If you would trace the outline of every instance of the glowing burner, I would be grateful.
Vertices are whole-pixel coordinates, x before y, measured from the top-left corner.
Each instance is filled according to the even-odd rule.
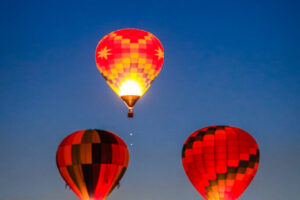
[[[134,80],[128,80],[124,82],[121,86],[119,92],[119,96],[131,95],[140,96],[142,95],[142,90],[138,82]]]
[[[135,104],[141,96],[142,94],[142,90],[138,82],[134,80],[127,80],[122,84],[120,88],[119,95],[123,100],[127,106],[129,110],[128,117],[131,118],[133,117],[133,112],[132,110]]]

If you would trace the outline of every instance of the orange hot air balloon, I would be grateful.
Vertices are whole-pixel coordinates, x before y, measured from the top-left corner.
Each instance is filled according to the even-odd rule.
[[[128,117],[133,117],[133,113],[132,109],[141,96],[142,97],[161,70],[164,57],[164,53],[162,45],[158,39],[152,34],[143,30],[133,29],[120,29],[122,30],[115,31],[105,36],[98,44],[96,51],[96,65],[108,84],[125,103],[129,110]]]
[[[127,168],[129,161],[129,153],[125,142],[118,136],[111,132],[100,130],[81,130],[73,133],[66,137],[61,143],[58,148],[56,158],[58,170],[68,186],[70,187],[81,200],[105,200],[107,197],[119,183]]]
[[[191,182],[201,195],[208,200],[236,200],[240,196],[250,183],[254,177],[258,168],[259,162],[259,149],[257,143],[251,135],[243,130],[238,128],[227,126],[211,126],[198,130],[189,136],[184,145],[182,152],[182,161],[185,172]]]

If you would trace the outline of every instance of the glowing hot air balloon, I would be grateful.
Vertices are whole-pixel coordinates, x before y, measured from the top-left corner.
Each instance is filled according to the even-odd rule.
[[[132,109],[141,96],[142,97],[161,70],[163,62],[164,56],[163,48],[159,40],[152,34],[143,30],[133,29],[120,29],[122,30],[115,31],[105,36],[99,43],[96,49],[96,65],[108,84],[125,103],[129,110],[128,117],[133,117],[133,113]]]
[[[182,161],[185,172],[191,182],[198,191],[205,199],[212,200],[235,200],[240,196],[250,183],[254,177],[258,168],[259,162],[259,149],[257,143],[251,135],[244,131],[238,128],[227,126],[212,126],[210,127],[202,128],[189,136],[184,145],[182,152]]]
[[[119,183],[127,168],[129,161],[129,153],[126,145],[123,140],[111,132],[100,130],[81,130],[83,131],[78,131],[66,137],[61,143],[58,148],[56,158],[58,168],[61,175],[67,184],[76,194],[81,200],[105,200],[107,197]]]

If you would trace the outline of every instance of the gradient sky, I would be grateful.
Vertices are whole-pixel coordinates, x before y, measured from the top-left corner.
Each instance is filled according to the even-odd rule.
[[[186,177],[181,164],[181,151],[184,141],[192,132],[203,127],[216,124],[237,126],[251,133],[258,142],[261,152],[260,166],[256,177],[240,199],[245,200],[270,200],[299,199],[300,161],[300,119],[300,60],[300,2],[296,1],[184,1],[77,1],[12,1],[1,2],[0,11],[1,38],[0,59],[0,200],[68,200],[77,199],[72,191],[66,190],[56,167],[55,156],[58,145],[65,136],[80,129],[95,128],[110,130],[122,137],[127,144],[134,143],[130,150],[131,158],[129,167],[121,182],[121,187],[110,195],[110,200],[189,200],[202,199]],[[94,54],[97,43],[105,35],[114,30],[128,27],[143,29],[156,35],[163,44],[165,52],[165,61],[161,72],[148,91],[135,107],[135,119],[127,119],[127,108],[108,86],[96,68]],[[131,138],[129,132],[134,134]]]

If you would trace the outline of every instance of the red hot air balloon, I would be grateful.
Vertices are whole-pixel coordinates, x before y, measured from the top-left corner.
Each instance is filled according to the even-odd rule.
[[[68,186],[70,187],[81,200],[105,200],[107,197],[119,183],[127,168],[129,161],[129,153],[126,145],[122,139],[113,133],[111,132],[100,130],[81,130],[73,133],[66,137],[61,143],[58,148],[56,158],[58,170]]]
[[[99,43],[96,49],[96,62],[98,69],[105,79],[108,84],[113,90],[126,104],[129,110],[128,117],[133,117],[133,112],[132,110],[135,104],[144,94],[147,91],[151,84],[159,73],[162,67],[164,56],[163,48],[159,40],[151,33],[137,29],[120,29],[122,30],[115,31],[105,36]]]
[[[250,183],[254,177],[258,168],[259,162],[259,149],[257,144],[253,137],[248,133],[241,129],[228,126],[211,126],[198,130],[189,136],[184,145],[182,152],[182,161],[185,172],[191,182],[198,191],[205,199],[212,200],[236,200],[240,196]]]

